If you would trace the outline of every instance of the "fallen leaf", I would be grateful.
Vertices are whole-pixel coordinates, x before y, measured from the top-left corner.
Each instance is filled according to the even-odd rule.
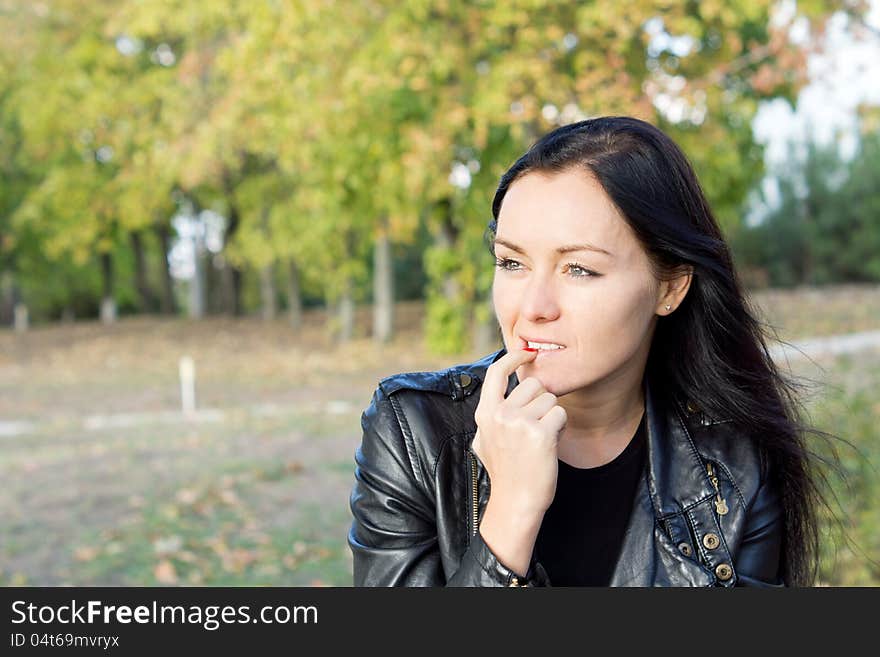
[[[159,583],[166,584],[176,584],[178,579],[176,571],[173,564],[168,560],[166,559],[159,562],[154,569],[154,576]]]
[[[241,548],[237,548],[223,554],[221,558],[223,569],[228,572],[240,572],[250,564],[257,560],[257,556],[254,551]]]
[[[91,561],[97,556],[98,552],[97,548],[91,547],[79,547],[74,551],[74,556],[77,561]]]
[[[178,491],[176,495],[176,499],[183,504],[190,505],[194,503],[198,497],[198,493],[194,490],[185,488]]]

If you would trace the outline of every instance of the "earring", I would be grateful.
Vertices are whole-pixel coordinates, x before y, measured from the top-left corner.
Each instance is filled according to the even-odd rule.
[[[667,311],[671,310],[671,305],[667,304],[666,306],[665,304],[665,308]]]

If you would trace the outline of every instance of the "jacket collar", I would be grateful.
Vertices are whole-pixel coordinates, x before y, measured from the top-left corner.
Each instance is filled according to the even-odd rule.
[[[693,508],[715,492],[677,402],[664,400],[647,375],[642,379],[645,396],[647,459],[644,477],[637,486],[630,518],[618,561],[611,580],[611,586],[689,585],[694,586],[711,586],[715,577],[698,562],[684,556],[677,546],[678,540],[689,536],[682,510]],[[647,554],[653,554],[653,558],[645,559]]]

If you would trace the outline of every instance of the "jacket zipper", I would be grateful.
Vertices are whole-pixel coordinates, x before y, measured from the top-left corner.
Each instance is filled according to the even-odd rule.
[[[476,459],[472,452],[468,451],[471,462],[472,496],[472,536],[475,536],[478,530],[478,489],[477,468]],[[706,465],[708,474],[711,482],[716,493],[715,506],[716,512],[720,515],[726,515],[729,510],[725,499],[720,495],[719,482],[711,462],[707,462]],[[521,586],[517,580],[518,578],[514,576],[509,586]]]
[[[708,474],[716,493],[715,508],[718,515],[723,515],[727,514],[729,510],[726,502],[720,493],[719,486],[719,480],[715,473],[713,466],[711,462],[707,462],[706,465]]]
[[[477,535],[478,530],[478,482],[476,458],[472,451],[468,450],[468,454],[471,463],[472,505],[472,537]],[[527,582],[521,583],[517,575],[511,575],[508,587],[527,587],[532,586]]]
[[[471,463],[472,487],[472,532],[471,537],[476,536],[478,529],[478,491],[477,470],[476,459],[473,453],[469,451],[469,455]]]

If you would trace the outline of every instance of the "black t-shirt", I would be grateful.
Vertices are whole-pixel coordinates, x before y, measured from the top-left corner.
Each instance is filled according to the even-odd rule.
[[[639,426],[625,449],[612,462],[593,468],[577,468],[560,460],[555,498],[545,514],[536,542],[536,557],[545,568],[553,586],[607,586],[611,579],[629,519],[638,480],[643,473],[645,453],[645,413]]]

